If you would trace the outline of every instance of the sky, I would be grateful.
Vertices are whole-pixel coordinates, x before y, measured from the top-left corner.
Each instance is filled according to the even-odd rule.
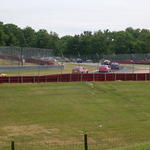
[[[1,7],[0,8],[0,20],[4,23],[12,23],[22,28],[29,26],[37,31],[40,29],[45,29],[49,32],[51,31],[56,32],[59,36],[80,34],[85,31],[95,31],[108,29],[112,31],[124,30],[128,27],[139,28],[143,28],[150,29],[150,21],[149,17],[150,13],[150,0],[0,0]]]

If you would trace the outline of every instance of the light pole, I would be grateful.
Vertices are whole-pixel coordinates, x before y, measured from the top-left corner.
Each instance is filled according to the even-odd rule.
[[[62,50],[60,49],[62,59],[61,62],[61,75],[63,71],[62,65],[63,67],[64,63],[63,65],[64,56]]]
[[[132,61],[131,59],[132,67],[132,73],[134,73],[134,56],[135,55],[131,54],[131,57]]]
[[[99,70],[100,61],[99,58],[99,54],[97,52],[96,55],[98,59],[97,70]]]
[[[132,65],[132,73],[134,73],[134,64],[133,60],[130,60],[130,61]]]
[[[150,61],[149,63],[149,75],[150,73]]]

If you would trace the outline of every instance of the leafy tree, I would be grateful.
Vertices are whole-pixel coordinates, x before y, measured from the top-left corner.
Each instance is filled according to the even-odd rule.
[[[7,36],[4,32],[3,25],[2,21],[1,23],[0,21],[0,46],[2,46],[6,45],[6,42],[5,42],[8,37]]]
[[[133,53],[134,53],[133,49],[133,45],[132,43],[134,42],[131,42],[135,39],[133,37],[130,33],[123,31],[119,31],[121,32],[115,32],[114,36],[113,45],[113,49],[114,53],[118,54]]]
[[[25,40],[24,35],[22,31],[22,29],[21,29],[15,25],[13,24],[5,24],[4,27],[4,33],[9,37],[6,39],[6,43],[7,45],[20,46],[24,46],[25,44]]]
[[[23,29],[19,28],[17,25],[11,24],[5,24],[2,22],[0,22],[0,46],[22,46],[29,47],[46,48],[53,49],[53,51],[55,55],[61,55],[63,54],[68,56],[69,55],[80,56],[80,55],[84,56],[99,55],[107,54],[134,53],[150,53],[150,30],[146,29],[135,29],[131,27],[129,27],[124,31],[109,31],[108,29],[103,31],[99,30],[93,33],[90,31],[85,31],[79,35],[71,36],[67,36],[69,35],[59,38],[59,37],[57,33],[53,32],[48,33],[46,30],[42,29],[36,32],[35,30],[30,27],[27,27]]]
[[[30,27],[27,27],[23,29],[24,39],[25,37],[25,46],[28,47],[36,47],[36,34],[34,30]]]

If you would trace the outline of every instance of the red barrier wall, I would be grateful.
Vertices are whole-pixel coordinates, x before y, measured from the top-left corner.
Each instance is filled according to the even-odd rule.
[[[138,73],[140,74],[133,73],[135,74],[129,73],[114,73],[106,74],[90,73],[87,73],[83,74],[56,74],[52,75],[36,76],[14,76],[0,77],[0,83],[30,83],[47,82],[68,82],[85,81],[115,81],[119,80],[124,81],[143,81],[150,80],[150,74],[148,73]]]

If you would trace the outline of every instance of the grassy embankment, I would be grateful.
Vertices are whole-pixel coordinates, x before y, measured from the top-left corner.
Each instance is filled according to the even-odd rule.
[[[33,84],[4,84],[0,85],[0,145],[4,150],[9,148],[8,141],[14,140],[17,144],[17,149],[32,150],[60,149],[65,150],[66,148],[77,150],[83,149],[82,139],[84,133],[87,133],[89,137],[89,149],[108,149],[115,148],[115,150],[139,150],[143,149],[146,150],[150,149],[150,143],[148,143],[150,138],[150,95],[149,91],[150,87],[150,82],[86,82],[80,83],[55,83]],[[119,147],[124,147],[126,148],[119,149]],[[61,147],[57,146],[61,144]]]

